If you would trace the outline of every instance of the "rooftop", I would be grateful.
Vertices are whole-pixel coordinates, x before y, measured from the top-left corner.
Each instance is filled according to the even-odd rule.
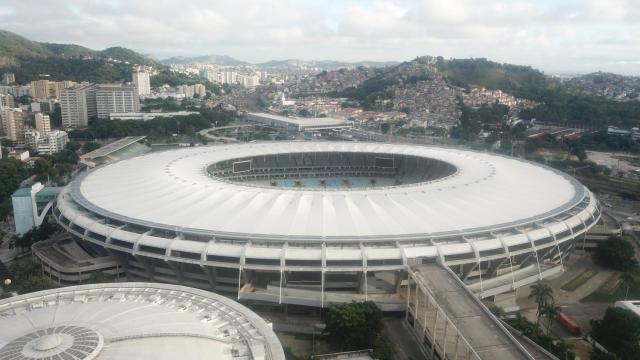
[[[81,158],[84,159],[93,159],[106,156],[127,146],[142,140],[146,138],[146,136],[128,136],[130,137],[125,137],[108,144],[88,153],[82,155]]]
[[[340,119],[326,117],[314,118],[291,117],[287,117],[273,114],[263,113],[251,113],[248,115],[251,115],[268,119],[275,121],[284,122],[288,123],[292,125],[303,127],[314,127],[333,126],[337,126],[348,125],[349,123],[344,120]]]
[[[249,234],[258,238],[339,239],[376,237],[451,236],[516,226],[556,216],[579,204],[587,195],[584,187],[569,176],[538,164],[493,154],[452,149],[401,144],[338,142],[270,142],[191,148],[147,154],[98,168],[75,181],[71,187],[74,200],[91,211],[128,222],[134,222],[146,226],[185,230],[222,236],[233,234]],[[455,174],[435,180],[396,186],[344,189],[262,187],[233,182],[210,176],[206,170],[212,164],[223,161],[274,154],[325,153],[329,152],[386,154],[390,157],[410,156],[437,160],[454,166],[457,170]]]
[[[0,358],[5,359],[38,359],[67,358],[163,360],[178,359],[184,360],[210,358],[221,359],[246,359],[285,360],[281,345],[268,324],[253,312],[238,303],[213,293],[181,286],[150,283],[111,283],[85,285],[48,290],[0,300]]]
[[[20,188],[15,191],[12,195],[12,197],[30,197],[31,195],[31,187],[23,187],[25,188]]]

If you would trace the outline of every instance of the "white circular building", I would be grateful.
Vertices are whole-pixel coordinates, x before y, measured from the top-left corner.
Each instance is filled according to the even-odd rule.
[[[347,142],[272,142],[192,148],[148,154],[98,168],[75,180],[58,198],[53,212],[59,224],[88,247],[105,249],[120,260],[130,278],[180,283],[220,291],[237,292],[239,298],[318,306],[324,306],[327,302],[376,297],[385,302],[399,289],[407,266],[436,260],[451,267],[482,298],[517,288],[562,269],[562,258],[600,217],[597,201],[591,192],[572,177],[542,165],[495,154],[415,145]]]
[[[209,292],[175,285],[151,283],[113,283],[76,286],[38,292],[0,300],[0,359],[6,360],[71,359],[83,360],[97,359],[122,359],[185,360],[211,358],[222,359],[284,360],[283,349],[269,325],[252,311],[234,301]]]

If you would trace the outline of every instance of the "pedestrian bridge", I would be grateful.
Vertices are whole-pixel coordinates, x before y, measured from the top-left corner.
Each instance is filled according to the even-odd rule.
[[[521,343],[502,324],[462,282],[448,267],[433,263],[410,267],[406,295],[407,304],[406,317],[414,333],[422,343],[428,356],[433,359],[514,360],[518,359],[557,359],[551,354],[524,338]]]

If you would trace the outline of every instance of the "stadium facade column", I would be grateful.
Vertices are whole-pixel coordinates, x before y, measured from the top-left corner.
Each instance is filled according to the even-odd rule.
[[[147,278],[151,281],[155,281],[154,276],[154,265],[150,263],[148,259],[146,257],[133,254],[135,255],[133,255],[138,262],[142,264],[147,274]]]
[[[401,270],[396,270],[394,274],[394,285],[395,293],[399,293],[401,288],[403,277],[403,271]]]
[[[182,270],[182,264],[171,261],[165,260],[165,261],[174,272],[175,273],[177,278],[180,283],[184,283],[185,279],[184,274]]]
[[[109,255],[110,256],[115,259],[117,265],[123,268],[125,272],[125,276],[127,281],[131,281],[131,277],[129,275],[129,267],[128,263],[126,259],[127,254],[117,251],[113,251],[112,249],[106,248],[105,249]]]
[[[217,272],[215,267],[208,266],[204,265],[200,265],[209,283],[211,290],[215,291],[217,283]]]

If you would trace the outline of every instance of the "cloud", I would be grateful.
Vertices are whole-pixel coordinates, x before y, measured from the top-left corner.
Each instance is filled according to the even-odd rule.
[[[561,2],[549,0],[359,0],[218,0],[135,0],[49,0],[46,7],[36,0],[0,0],[0,27],[39,41],[75,43],[93,48],[102,48],[119,45],[161,58],[176,55],[226,54],[250,61],[262,61],[285,58],[355,60],[407,60],[416,56],[428,54],[450,57],[485,57],[499,61],[533,65],[550,72],[563,71],[591,71],[599,69],[640,74],[640,65],[629,60],[640,56],[640,47],[637,36],[640,19],[640,0],[570,0]]]

